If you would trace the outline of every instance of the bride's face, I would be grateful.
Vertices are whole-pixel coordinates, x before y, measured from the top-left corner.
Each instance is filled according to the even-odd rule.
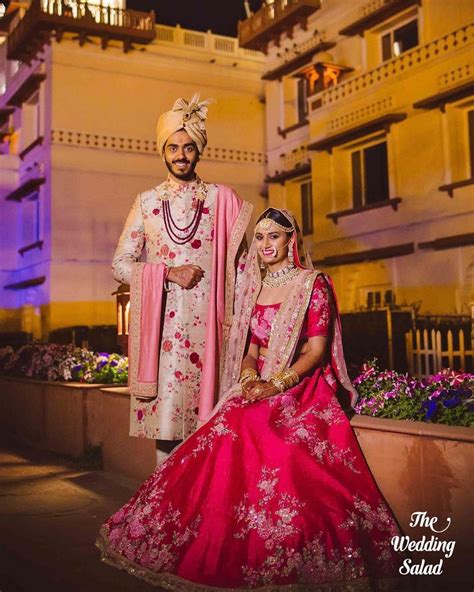
[[[288,261],[288,245],[290,238],[287,233],[283,231],[274,224],[269,219],[265,219],[257,224],[255,235],[256,244],[259,256],[265,264],[274,265]]]

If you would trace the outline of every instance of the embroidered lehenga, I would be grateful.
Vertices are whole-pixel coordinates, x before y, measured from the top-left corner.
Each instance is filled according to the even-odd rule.
[[[256,305],[262,281],[254,243],[242,276],[221,380],[223,396],[212,417],[170,455],[129,501],[104,524],[97,543],[106,562],[162,588],[173,590],[278,590],[321,591],[392,589],[401,559],[391,547],[390,539],[400,531],[370,472],[337,395],[341,389],[354,396],[343,362],[339,319],[331,280],[321,272],[302,268],[288,298],[280,305]],[[249,340],[268,347],[266,358],[259,358],[259,369],[263,380],[289,366],[305,338],[323,334],[329,338],[325,362],[313,374],[283,393],[249,405],[243,397],[239,379],[241,361]],[[295,246],[298,265],[303,267],[301,251]]]

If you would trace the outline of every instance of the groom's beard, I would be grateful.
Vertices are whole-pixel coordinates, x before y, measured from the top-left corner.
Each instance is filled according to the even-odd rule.
[[[195,173],[195,169],[199,160],[198,157],[195,161],[191,161],[185,158],[181,159],[176,159],[170,162],[165,159],[165,163],[170,173],[176,178],[185,181],[190,181],[194,179]],[[177,163],[186,163],[189,165],[185,168],[181,169],[176,166]]]

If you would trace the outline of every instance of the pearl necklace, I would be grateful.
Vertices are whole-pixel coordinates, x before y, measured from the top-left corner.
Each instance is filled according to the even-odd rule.
[[[262,281],[262,284],[267,287],[273,288],[282,287],[286,285],[292,281],[299,273],[299,269],[292,263],[285,267],[275,272],[268,271]]]

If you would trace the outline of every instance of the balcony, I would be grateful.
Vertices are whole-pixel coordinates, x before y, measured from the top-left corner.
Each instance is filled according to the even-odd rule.
[[[291,34],[293,27],[299,24],[305,30],[308,17],[319,9],[321,5],[320,0],[274,0],[270,3],[266,4],[259,10],[244,21],[240,21],[238,27],[239,45],[244,48],[262,51],[266,53],[268,45],[272,40],[279,44],[280,35],[285,32],[289,32]]]
[[[373,0],[366,5],[362,7],[362,13],[359,19],[349,25],[340,31],[340,35],[351,36],[364,34],[365,30],[370,29],[383,22],[399,12],[401,12],[414,5],[421,6],[421,0]]]
[[[343,101],[350,101],[358,94],[371,92],[374,86],[391,83],[394,78],[398,79],[405,74],[414,75],[415,69],[425,68],[433,61],[474,43],[474,23],[469,23],[463,27],[453,31],[441,37],[414,48],[393,59],[388,61],[373,69],[356,76],[350,78],[319,93],[317,101],[311,102],[311,112],[321,107],[328,107],[333,106]],[[413,106],[417,108],[431,108],[429,103],[418,102]]]
[[[69,0],[67,4],[61,0],[33,0],[25,15],[11,31],[8,36],[7,56],[9,60],[19,60],[29,63],[31,60],[49,39],[51,32],[55,32],[56,40],[60,41],[65,32],[77,33],[80,46],[85,44],[88,36],[97,36],[101,38],[101,46],[105,50],[110,40],[121,41],[125,53],[133,47],[132,43],[141,44],[150,44],[155,37],[155,16],[153,11],[149,13],[121,9],[75,0]]]

